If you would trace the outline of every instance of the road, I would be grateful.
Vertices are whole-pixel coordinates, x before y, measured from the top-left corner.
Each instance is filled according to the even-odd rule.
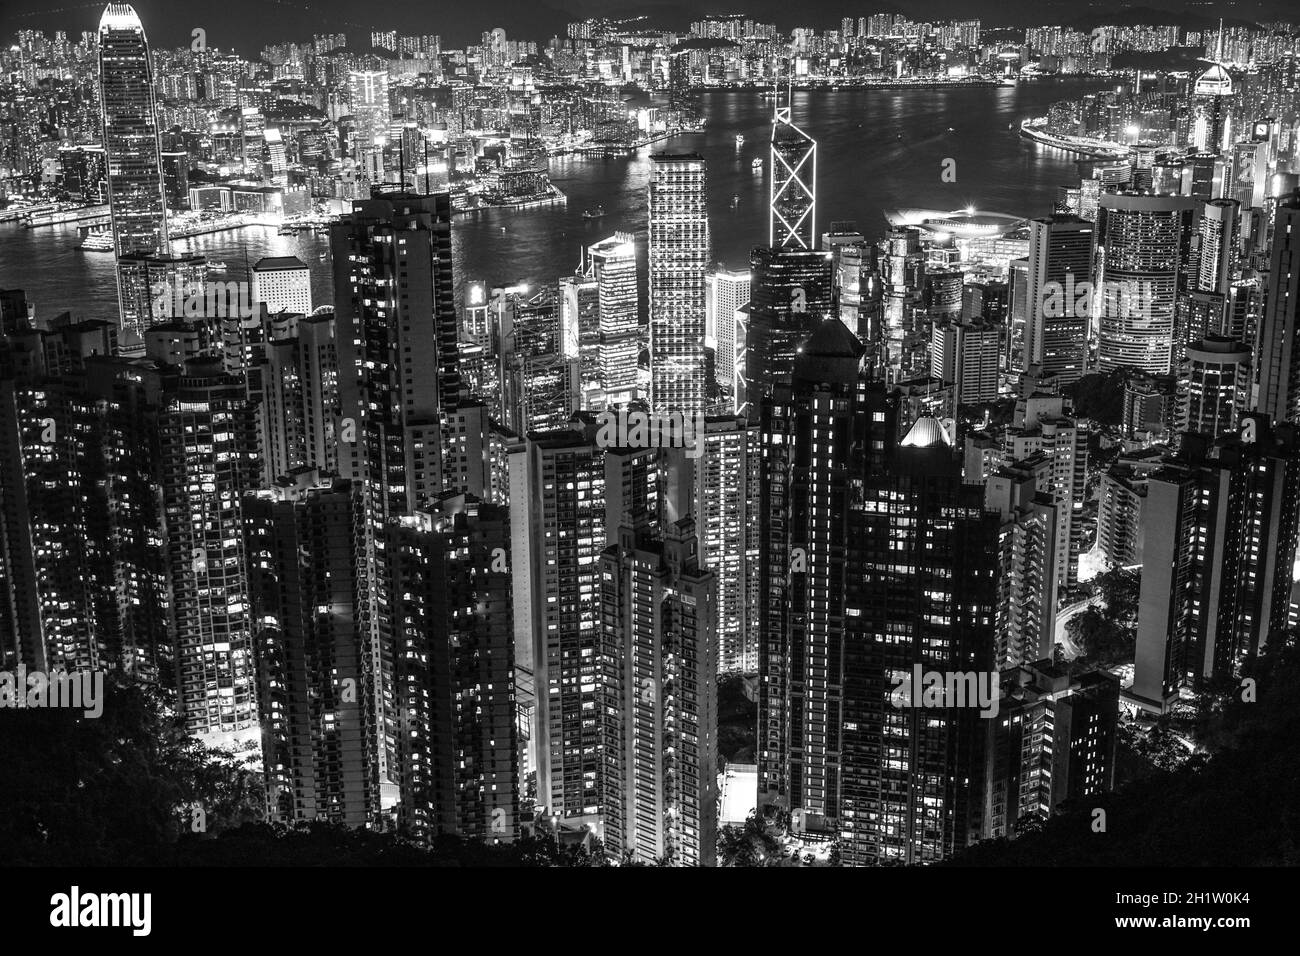
[[[1067,626],[1070,620],[1089,606],[1099,606],[1103,603],[1099,594],[1067,606],[1058,611],[1055,624],[1054,642],[1062,646],[1064,655],[1068,659],[1073,659],[1080,655],[1081,651],[1072,641],[1067,630]]]

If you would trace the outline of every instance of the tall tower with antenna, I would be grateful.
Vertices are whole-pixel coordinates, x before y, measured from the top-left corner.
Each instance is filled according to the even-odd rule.
[[[769,247],[780,248],[811,250],[815,248],[816,141],[793,123],[792,116],[792,88],[788,79],[783,103],[778,81],[774,105],[770,145]]]

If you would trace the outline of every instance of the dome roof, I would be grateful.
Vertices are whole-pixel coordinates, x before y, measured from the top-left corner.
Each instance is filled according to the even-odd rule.
[[[925,448],[939,446],[951,446],[951,441],[943,427],[934,416],[927,413],[919,416],[901,442],[901,447]]]

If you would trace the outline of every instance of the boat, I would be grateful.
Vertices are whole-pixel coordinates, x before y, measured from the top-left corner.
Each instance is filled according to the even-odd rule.
[[[587,209],[583,211],[582,216],[585,219],[593,220],[602,218],[605,214],[604,205],[598,205],[593,209]]]
[[[739,195],[734,193],[731,204],[732,208],[738,207],[739,201]]]
[[[761,157],[757,157],[752,160],[751,165],[752,170],[761,170],[763,167],[763,160]]]
[[[999,79],[999,86],[1008,87],[1013,87],[1017,85],[1017,79],[1013,76],[1004,76]]]
[[[322,252],[319,256],[319,261],[323,262],[328,259],[328,252]]]
[[[225,262],[218,260],[210,260],[207,264],[209,269],[217,271],[226,271],[227,267]]]
[[[91,251],[112,252],[115,248],[114,238],[112,232],[97,232],[88,234],[74,247],[83,251]]]
[[[735,143],[737,147],[743,146],[744,142],[744,138],[743,134],[737,134],[735,137]]]

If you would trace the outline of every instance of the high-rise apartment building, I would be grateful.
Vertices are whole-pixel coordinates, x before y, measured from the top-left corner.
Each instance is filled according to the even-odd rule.
[[[1179,381],[1177,430],[1181,432],[1195,432],[1213,439],[1235,429],[1240,415],[1246,411],[1250,384],[1252,354],[1240,342],[1221,336],[1211,336],[1193,343],[1187,347],[1184,374]]]
[[[370,647],[360,601],[364,597],[363,502],[359,482],[325,478],[314,468],[304,468],[243,499],[244,545],[249,577],[249,601],[257,663],[268,814],[274,822],[322,820],[358,828],[378,824],[379,803],[372,772],[373,751],[367,658]]]
[[[352,213],[332,226],[331,239],[335,294],[335,337],[339,354],[340,438],[346,429],[355,439],[338,444],[339,472],[363,482],[366,520],[366,615],[369,631],[376,757],[383,810],[391,809],[400,797],[396,777],[398,710],[393,680],[395,647],[381,634],[380,613],[395,606],[382,562],[388,525],[428,504],[442,489],[442,416],[457,406],[461,388],[451,266],[450,199],[447,194],[422,195],[389,193],[353,203]]]
[[[601,673],[604,772],[603,795],[605,849],[613,856],[646,863],[662,860],[678,866],[711,866],[716,855],[717,757],[717,701],[716,574],[701,565],[695,526],[689,515],[691,491],[689,462],[679,450],[613,449],[606,453],[607,528],[617,527],[600,557]]]
[[[189,731],[209,743],[247,748],[259,741],[256,675],[242,525],[242,497],[257,487],[261,474],[256,406],[248,400],[243,381],[222,371],[219,358],[189,362],[161,415],[162,494],[166,518],[166,565],[171,597],[170,630],[174,638],[179,711]]]
[[[1267,290],[1258,336],[1255,408],[1276,421],[1300,422],[1300,344],[1297,340],[1300,326],[1300,191],[1277,204]]]
[[[985,505],[999,515],[998,596],[996,619],[996,665],[1002,670],[1051,656],[1054,650],[1057,595],[1056,554],[1059,544],[1056,527],[1060,514],[1048,484],[1050,467],[1043,455],[1036,455],[1025,461],[1011,463],[998,469],[986,482]]]
[[[1063,804],[1107,792],[1113,787],[1119,706],[1119,679],[1099,669],[1073,677],[1046,659],[1003,670],[1002,699],[997,719],[988,721],[987,784],[983,832],[986,839],[1013,837],[1023,829],[1049,817]]]
[[[1240,668],[1286,628],[1300,496],[1300,446],[1291,423],[1271,427],[1265,415],[1246,415],[1238,433],[1222,437],[1212,448],[1203,440],[1184,439],[1179,460],[1150,475],[1141,511],[1144,545],[1133,694],[1159,710],[1183,688],[1230,685],[1240,675]]]
[[[397,815],[400,829],[424,841],[441,832],[489,842],[511,842],[519,835],[520,793],[513,644],[512,575],[509,558],[511,526],[509,510],[462,494],[448,493],[386,527],[385,570],[393,603],[384,607],[379,629],[394,650],[394,689],[397,716],[396,777],[400,798]]]
[[[344,426],[341,420],[338,344],[335,337],[335,319],[332,313],[300,317],[296,323],[296,336],[267,341],[260,370],[264,407],[264,442],[266,475],[271,479],[288,475],[298,468],[313,467],[338,474],[340,446],[356,442],[356,422]]]
[[[534,768],[537,806],[572,825],[599,825],[603,797],[601,736],[600,585],[599,556],[606,546],[604,450],[596,445],[594,431],[577,422],[571,429],[529,435],[525,451],[512,457],[510,481],[515,568],[522,568],[515,578],[515,613],[529,615],[529,630],[515,639],[529,648],[536,694],[530,765]]]
[[[713,572],[717,581],[717,613],[718,669],[724,673],[754,673],[758,665],[758,612],[760,596],[758,561],[760,543],[759,502],[762,455],[757,424],[747,424],[743,417],[706,417],[702,453],[695,463],[695,527],[699,542],[699,563]]]

